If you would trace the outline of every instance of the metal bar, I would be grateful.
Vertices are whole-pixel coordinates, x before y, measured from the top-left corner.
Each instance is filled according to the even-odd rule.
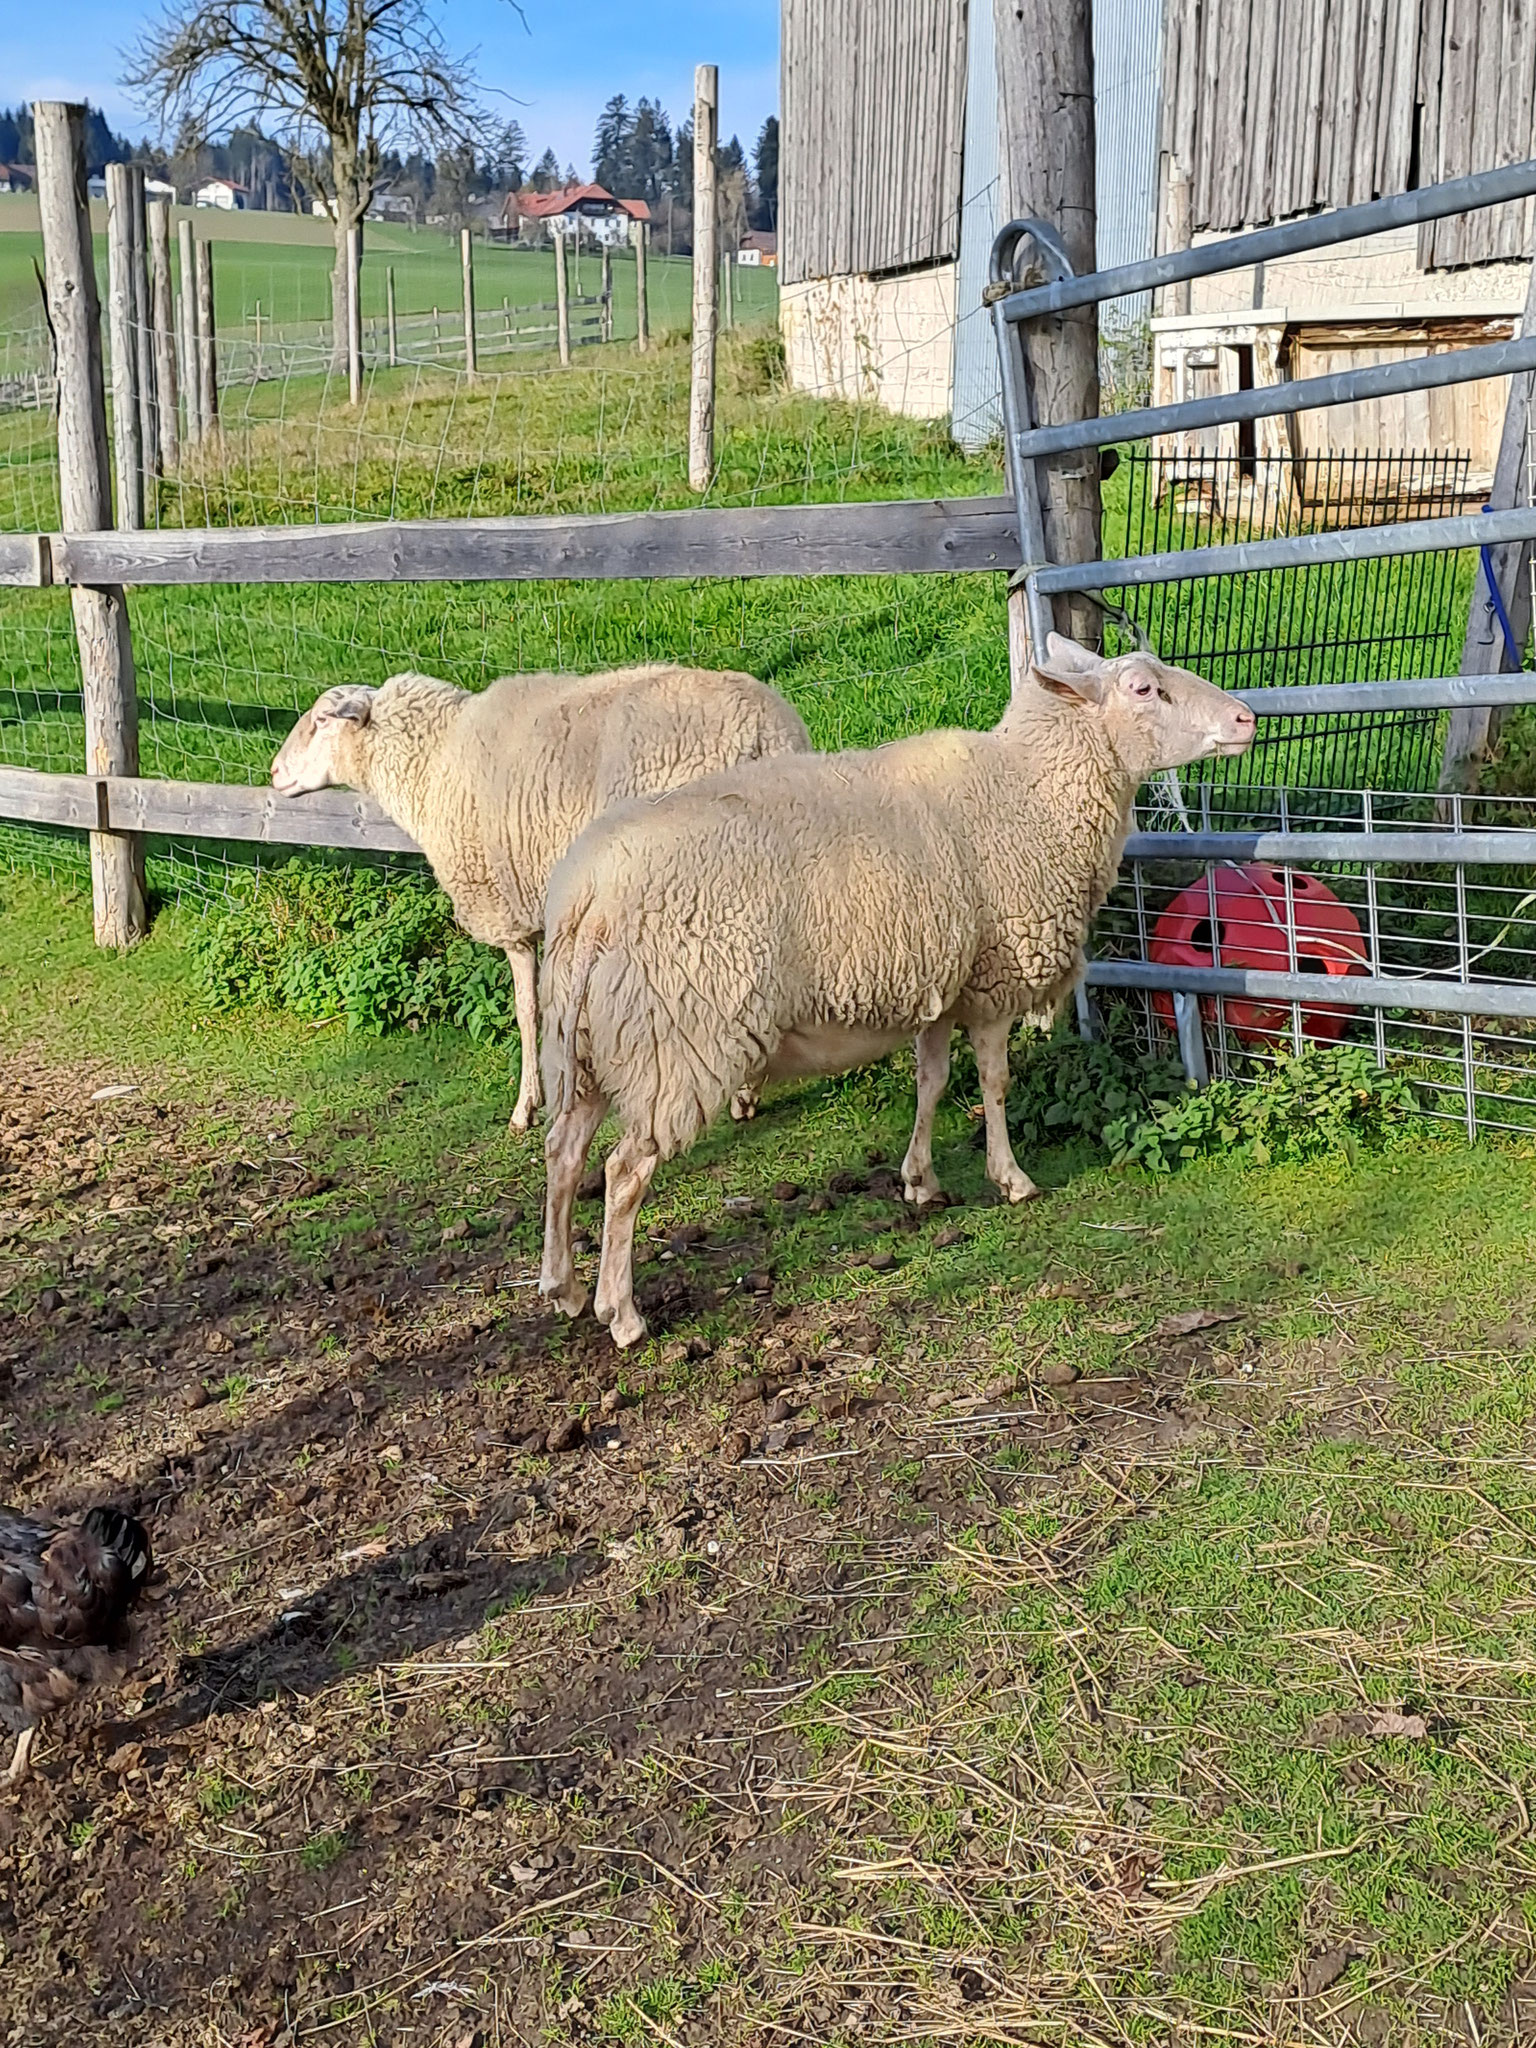
[[[1231,691],[1260,717],[1404,710],[1436,710],[1470,706],[1522,704],[1536,700],[1536,674],[1526,672],[1493,676],[1457,676],[1330,684],[1304,684]]]
[[[1288,863],[1341,862],[1364,866],[1462,864],[1481,866],[1536,864],[1536,831],[1453,831],[1429,829],[1414,831],[1142,832],[1129,835],[1122,858],[1134,860],[1263,861],[1280,867]]]
[[[1003,315],[1013,323],[1146,291],[1495,204],[1536,195],[1536,160],[1529,160],[1367,203],[1304,218],[1136,263],[1065,279],[1011,294],[1001,301]]]
[[[1293,974],[1257,970],[1184,967],[1137,961],[1095,960],[1089,964],[1085,978],[1090,986],[1100,988],[1145,989],[1282,1002],[1322,1003],[1338,1007],[1403,1009],[1445,1014],[1536,1019],[1536,984],[1457,983],[1440,980],[1415,980],[1361,975]]]
[[[1036,573],[1035,580],[1043,592],[1121,588],[1315,564],[1477,547],[1483,544],[1536,538],[1536,508],[1524,507],[1485,515],[1463,515],[1376,527],[1309,534],[1262,542],[1248,542],[1071,565],[1053,565]]]
[[[1404,362],[1371,364],[1326,375],[1048,426],[1024,427],[1016,435],[1017,453],[1036,458],[1116,443],[1148,440],[1167,434],[1409,393],[1536,369],[1536,336],[1416,357]]]

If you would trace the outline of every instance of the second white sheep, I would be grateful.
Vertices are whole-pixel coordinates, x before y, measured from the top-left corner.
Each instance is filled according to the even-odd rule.
[[[542,1105],[537,1046],[536,943],[542,930],[547,879],[557,859],[590,822],[619,799],[666,792],[717,770],[810,748],[804,721],[777,693],[748,674],[657,664],[584,677],[549,674],[513,675],[475,693],[415,672],[395,675],[378,688],[342,684],[326,690],[299,720],[272,763],[272,786],[287,797],[342,784],[370,795],[422,848],[461,925],[472,937],[505,951],[512,969],[522,1065],[512,1127],[526,1130]]]

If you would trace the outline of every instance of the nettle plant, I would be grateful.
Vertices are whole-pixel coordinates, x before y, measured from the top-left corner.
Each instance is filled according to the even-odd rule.
[[[1087,1042],[1063,1031],[1048,1039],[1038,1036],[1023,1048],[1009,1110],[1010,1127],[1021,1144],[1038,1145],[1086,1139],[1118,1166],[1137,1165],[1156,1173],[1171,1172],[1196,1160],[1239,1151],[1257,1165],[1356,1153],[1382,1145],[1405,1133],[1416,1106],[1412,1085],[1400,1071],[1382,1069],[1365,1046],[1322,1046],[1262,1063],[1254,1061],[1243,1078],[1218,1080],[1199,1092],[1191,1088],[1176,1061],[1167,1055],[1124,1050],[1111,1041]]]
[[[342,1020],[348,1030],[373,1035],[445,1024],[464,1029],[476,1040],[502,1038],[512,1029],[514,1014],[510,969],[504,955],[467,937],[454,923],[451,907],[442,892],[424,881],[386,877],[372,868],[293,861],[273,871],[235,884],[230,899],[206,912],[189,943],[204,998],[216,1009],[256,1003],[316,1022]]]

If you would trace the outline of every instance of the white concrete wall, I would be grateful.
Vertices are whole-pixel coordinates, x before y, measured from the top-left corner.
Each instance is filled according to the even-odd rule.
[[[841,277],[781,286],[780,321],[791,388],[819,396],[878,403],[891,411],[917,418],[942,418],[950,412],[956,273],[953,263],[891,278]]]
[[[1524,300],[1530,263],[1524,261],[1431,272],[1420,271],[1417,262],[1417,228],[1402,228],[1362,240],[1302,253],[1274,262],[1191,281],[1191,312],[1234,312],[1248,308],[1291,319],[1319,316],[1335,321],[1353,317],[1423,317],[1436,313],[1520,313]],[[1222,238],[1201,233],[1194,240],[1198,247]]]

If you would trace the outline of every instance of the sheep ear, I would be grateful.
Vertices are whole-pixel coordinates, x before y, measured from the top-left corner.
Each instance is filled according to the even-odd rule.
[[[1049,642],[1053,658],[1049,664],[1036,661],[1031,668],[1034,676],[1044,690],[1066,699],[1089,704],[1102,704],[1105,692],[1104,665],[1094,657],[1088,657],[1091,667],[1079,667],[1073,663],[1061,664],[1054,657],[1058,645],[1071,650],[1077,656],[1085,655],[1087,651],[1053,633]]]
[[[366,686],[339,686],[323,695],[314,708],[316,720],[335,719],[362,726],[369,724],[375,692]]]
[[[1089,673],[1103,666],[1101,657],[1067,636],[1053,631],[1047,634],[1046,650],[1048,666],[1053,673]]]

